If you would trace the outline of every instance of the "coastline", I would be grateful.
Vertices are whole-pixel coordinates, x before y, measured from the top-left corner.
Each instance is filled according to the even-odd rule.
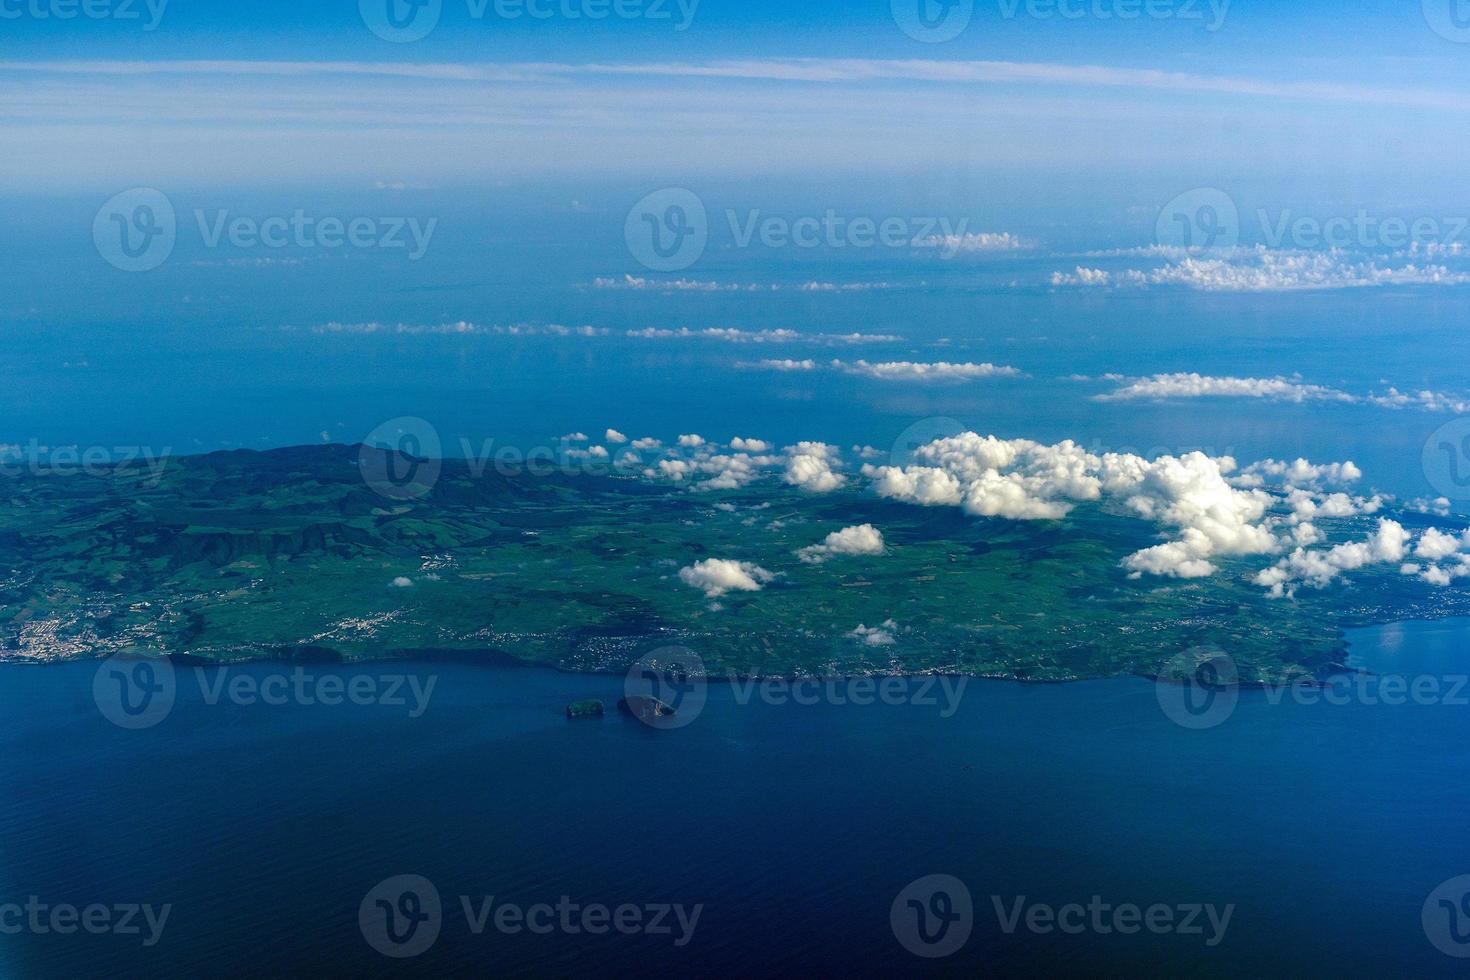
[[[628,669],[602,668],[580,669],[560,663],[519,657],[504,650],[437,649],[393,650],[380,657],[348,658],[324,648],[311,648],[311,656],[293,656],[289,651],[223,659],[187,653],[161,655],[180,667],[234,667],[258,664],[278,664],[332,668],[406,664],[453,663],[474,666],[544,669],[565,676],[623,677]],[[930,669],[852,672],[798,673],[709,672],[703,676],[707,683],[736,684],[751,682],[814,680],[839,682],[885,678],[947,678],[996,682],[1035,687],[1051,687],[1130,678],[1166,683],[1179,680],[1160,673],[1136,671],[1054,678],[1034,678],[1009,674],[975,673],[936,668]],[[1298,678],[1309,683],[1340,674],[1365,673],[1348,665],[1348,645],[1345,638],[1338,657],[1320,664],[1318,672]],[[13,665],[53,666],[104,662],[108,657],[30,658],[0,658],[0,668]],[[1267,689],[1270,682],[1241,679],[1236,685],[1244,689]],[[1362,629],[1393,627],[1398,621],[1391,621]],[[1453,616],[1442,620],[1413,622],[1449,622]]]

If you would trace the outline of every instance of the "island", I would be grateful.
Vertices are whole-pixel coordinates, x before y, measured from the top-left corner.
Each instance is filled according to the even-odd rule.
[[[10,475],[0,482],[0,657],[9,660],[68,660],[142,649],[215,663],[263,659],[348,661],[440,657],[506,657],[569,671],[622,672],[651,649],[676,645],[695,651],[711,677],[845,676],[938,673],[1047,683],[1127,674],[1155,676],[1183,652],[1202,647],[1228,650],[1245,682],[1269,683],[1342,668],[1345,626],[1470,612],[1464,588],[1428,589],[1395,567],[1367,568],[1351,583],[1274,598],[1251,579],[1263,562],[1225,558],[1219,573],[1200,579],[1138,578],[1121,565],[1126,556],[1158,542],[1157,528],[1082,505],[1058,520],[1007,520],[883,499],[857,484],[820,495],[774,481],[702,492],[614,474],[478,472],[465,461],[443,460],[423,494],[386,495],[363,476],[363,446],[324,445],[263,452],[233,451],[174,459],[161,473],[131,463],[67,476]],[[844,527],[881,527],[882,556],[803,560],[804,550]],[[743,563],[764,573],[755,588],[720,590],[687,572],[708,560]],[[1372,526],[1366,517],[1343,518],[1344,534]]]

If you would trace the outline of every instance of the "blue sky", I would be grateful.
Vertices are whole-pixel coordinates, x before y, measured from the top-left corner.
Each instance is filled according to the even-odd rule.
[[[890,333],[915,339],[890,357],[993,359],[1045,378],[1172,370],[1304,379],[1361,393],[1396,386],[1460,391],[1465,255],[1438,279],[1390,246],[1370,257],[1241,259],[1208,268],[1114,250],[1159,243],[1160,216],[1199,189],[1220,189],[1239,206],[1243,242],[1260,241],[1255,214],[1424,218],[1465,230],[1470,51],[1445,5],[1234,1],[1215,31],[1208,0],[1085,0],[1077,18],[1033,16],[1049,8],[982,0],[950,41],[928,43],[913,36],[918,0],[807,4],[703,0],[683,32],[666,19],[473,19],[466,0],[444,0],[435,29],[417,42],[391,43],[368,28],[360,2],[171,2],[152,32],[135,20],[38,18],[32,8],[70,0],[0,0],[0,256],[0,319],[26,329],[4,409],[26,435],[93,440],[98,424],[197,447],[296,443],[327,432],[367,433],[388,414],[466,414],[465,434],[589,426],[585,400],[625,401],[627,378],[653,379],[648,407],[683,419],[692,376],[725,385],[700,425],[733,424],[722,413],[851,440],[928,415],[1011,421],[1020,436],[1055,404],[1048,439],[1071,435],[1097,404],[1041,386],[1026,402],[963,389],[946,398],[878,392],[857,412],[844,376],[832,378],[825,420],[791,416],[809,379],[753,381],[724,351],[695,364],[634,344],[623,354],[543,336],[546,361],[528,360],[508,385],[495,336],[467,349],[456,337],[311,333],[323,323],[587,323],[608,330],[727,327]],[[1015,235],[1025,248],[946,262],[888,251],[734,248],[726,215],[818,216],[831,209],[853,217],[963,217],[972,232]],[[208,244],[205,224],[235,217],[263,223],[301,210],[317,218],[413,216],[438,225],[423,261],[318,243],[290,249]],[[721,290],[667,294],[623,281],[648,274],[625,231],[640,199],[668,188],[692,188],[710,210],[711,247],[683,275]],[[1342,438],[1377,439],[1380,469],[1416,469],[1427,416],[1399,412],[1398,430],[1261,418],[1249,444],[1264,452],[1363,456]],[[133,275],[103,252],[96,222],[136,213],[108,208],[136,188],[157,189],[178,213],[177,247],[147,274]],[[1132,407],[1118,407],[1114,438],[1177,441],[1175,412],[1142,436]],[[1191,444],[1225,446],[1243,438],[1225,413],[1202,417]],[[544,377],[577,376],[550,412]],[[1349,319],[1365,346],[1334,355]],[[554,0],[558,4],[628,3],[636,12],[655,0]],[[1132,21],[1098,15],[1123,9],[1162,12]],[[1298,292],[1314,275],[1328,294]],[[834,291],[774,291],[810,282]]]
[[[886,174],[935,186],[1024,185],[1035,198],[1082,199],[1085,185],[1180,187],[1259,184],[1287,194],[1293,181],[1342,200],[1456,197],[1470,128],[1462,94],[1470,77],[1470,44],[1456,44],[1431,28],[1439,0],[1393,4],[1200,0],[978,0],[952,40],[925,44],[900,28],[916,0],[842,0],[818,5],[728,0],[618,0],[639,16],[594,21],[561,12],[611,0],[550,0],[550,18],[497,17],[495,1],[477,18],[472,0],[444,0],[433,31],[414,43],[389,43],[367,28],[359,2],[154,2],[158,23],[150,32],[148,0],[88,0],[105,12],[127,3],[137,19],[36,16],[70,0],[3,0],[0,125],[0,192],[95,191],[132,184],[212,186],[459,187],[567,180],[594,197],[601,188],[705,179],[858,180]]]
[[[692,26],[671,40],[667,26],[647,17],[590,19],[472,17],[467,0],[446,0],[436,31],[410,49],[386,44],[365,31],[356,0],[304,4],[293,0],[258,0],[249,4],[214,0],[171,0],[157,30],[145,33],[124,19],[41,19],[29,13],[41,0],[6,0],[2,10],[23,15],[3,22],[6,55],[28,59],[60,57],[463,60],[474,61],[668,58],[679,52],[688,57],[919,57],[1040,60],[1175,68],[1203,67],[1199,60],[1249,67],[1284,77],[1339,72],[1370,77],[1381,72],[1428,75],[1454,67],[1462,76],[1468,53],[1430,32],[1419,0],[1388,4],[1369,0],[1215,1],[1160,3],[1167,15],[1123,21],[1101,15],[1127,7],[1093,0],[1064,4],[1074,16],[1047,15],[1048,6],[977,0],[966,31],[949,43],[922,47],[896,30],[888,0],[831,0],[809,4],[760,0],[699,0]],[[1223,25],[1209,31],[1220,4],[1224,4]],[[143,12],[147,0],[135,0],[134,7]]]

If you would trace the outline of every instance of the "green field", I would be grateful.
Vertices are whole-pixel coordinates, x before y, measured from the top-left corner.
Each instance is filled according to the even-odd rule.
[[[1327,670],[1342,659],[1342,626],[1371,620],[1462,612],[1460,589],[1433,598],[1393,574],[1366,575],[1353,587],[1306,594],[1297,602],[1267,599],[1247,578],[1260,562],[1197,581],[1128,580],[1118,561],[1156,540],[1153,527],[1083,507],[1059,523],[977,520],[952,509],[927,509],[879,500],[856,489],[817,497],[769,482],[730,492],[696,493],[612,477],[479,474],[453,461],[421,500],[387,500],[363,481],[357,447],[323,446],[263,453],[235,452],[173,460],[154,486],[141,469],[125,467],[102,474],[12,478],[0,485],[7,504],[0,513],[0,635],[4,658],[46,660],[95,657],[139,646],[219,661],[272,657],[358,660],[439,655],[504,655],[572,670],[620,670],[652,648],[679,643],[696,652],[716,676],[940,671],[1042,681],[1157,673],[1162,665],[1193,646],[1214,645],[1233,655],[1245,680],[1270,680]],[[680,581],[678,570],[709,557],[751,562],[779,575],[759,592],[732,592],[714,599]],[[802,563],[794,552],[846,526],[864,522],[882,529],[888,554]],[[881,646],[853,633],[891,622]]]

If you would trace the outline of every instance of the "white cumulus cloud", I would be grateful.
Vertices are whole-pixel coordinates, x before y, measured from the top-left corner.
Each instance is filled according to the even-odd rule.
[[[708,559],[681,569],[678,574],[681,581],[688,586],[700,589],[710,598],[716,598],[732,591],[756,592],[775,579],[777,575],[751,563],[725,559]]]
[[[1265,399],[1298,402],[1313,400],[1354,401],[1353,396],[1337,390],[1282,377],[1269,378],[1208,376],[1195,373],[1157,374],[1137,380],[1110,393],[1096,396],[1096,400],[1109,401],[1219,397]]]
[[[864,468],[880,496],[931,506],[959,506],[972,515],[1020,520],[1054,520],[1066,517],[1078,503],[1096,501],[1174,532],[1174,539],[1127,557],[1123,566],[1135,576],[1150,574],[1192,579],[1215,573],[1214,557],[1272,553],[1279,545],[1264,520],[1273,499],[1266,492],[1233,488],[1225,477],[1237,467],[1232,458],[1215,459],[1200,453],[1150,460],[1127,454],[1092,455],[1070,441],[1050,446],[1026,440],[1004,440],[969,432],[921,446],[914,453],[914,466]]]
[[[787,459],[784,478],[787,483],[810,493],[825,493],[837,490],[846,484],[846,477],[834,471],[834,467],[840,466],[840,454],[836,447],[816,442],[804,442],[787,448]]]
[[[1017,368],[986,363],[957,363],[941,362],[927,363],[906,361],[871,363],[864,359],[853,363],[833,362],[834,367],[847,373],[883,381],[906,382],[958,382],[998,377],[1015,377],[1021,373]]]
[[[1271,595],[1278,597],[1293,595],[1298,587],[1304,585],[1316,588],[1325,588],[1345,573],[1374,564],[1403,562],[1411,535],[1398,523],[1388,519],[1381,519],[1376,531],[1363,540],[1340,544],[1330,549],[1313,551],[1301,547],[1272,567],[1261,571],[1254,579],[1256,584],[1268,589]]]
[[[891,646],[897,643],[895,632],[899,628],[894,620],[890,619],[882,623],[880,627],[868,627],[864,625],[860,625],[847,634],[848,637],[868,646]]]
[[[835,556],[877,556],[885,554],[886,546],[882,533],[872,523],[844,528],[828,535],[822,543],[800,549],[797,554],[801,561],[811,564],[820,564]]]

